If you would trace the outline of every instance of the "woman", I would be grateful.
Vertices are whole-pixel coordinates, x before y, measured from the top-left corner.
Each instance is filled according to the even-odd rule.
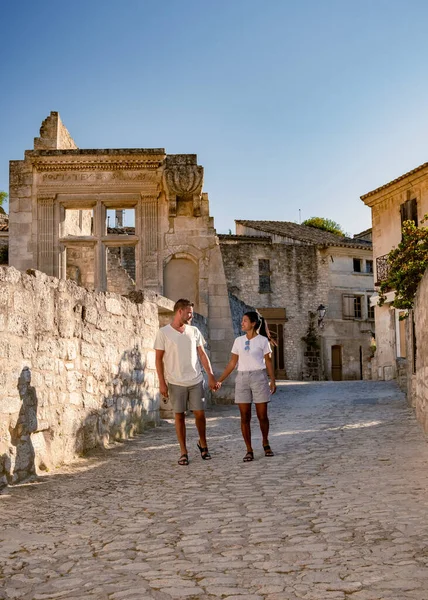
[[[270,337],[264,318],[255,311],[245,312],[242,320],[241,327],[245,334],[235,339],[232,349],[232,357],[218,381],[220,384],[230,375],[238,364],[238,370],[235,387],[235,402],[239,407],[241,418],[241,430],[247,449],[247,453],[243,459],[244,462],[254,461],[254,454],[251,442],[251,407],[254,402],[263,440],[263,447],[266,457],[275,456],[268,442],[269,424],[267,408],[270,397],[276,390],[276,386],[271,352]]]

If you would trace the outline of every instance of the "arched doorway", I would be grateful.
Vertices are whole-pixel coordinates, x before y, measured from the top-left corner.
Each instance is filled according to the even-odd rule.
[[[164,268],[164,278],[163,295],[175,302],[180,298],[187,298],[195,304],[195,312],[198,312],[199,305],[198,266],[196,262],[190,258],[173,256],[166,264]]]

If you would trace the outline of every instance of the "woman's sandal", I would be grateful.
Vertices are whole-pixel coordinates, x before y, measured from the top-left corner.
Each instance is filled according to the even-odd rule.
[[[211,456],[208,450],[208,447],[202,447],[198,442],[197,446],[200,451],[201,454],[201,458],[204,460],[210,460],[211,458]]]
[[[266,457],[270,457],[274,456],[274,454],[269,444],[265,445],[264,444],[263,448]]]
[[[244,462],[250,462],[254,460],[254,452],[252,451],[248,451],[246,455],[244,456],[243,461]]]
[[[189,465],[188,454],[187,455],[186,453],[181,455],[179,461],[178,459],[178,464],[182,466],[184,466]]]

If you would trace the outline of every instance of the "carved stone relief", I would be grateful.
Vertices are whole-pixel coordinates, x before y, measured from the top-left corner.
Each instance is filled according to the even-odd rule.
[[[177,201],[181,198],[193,198],[193,212],[194,216],[200,216],[201,212],[201,198],[203,182],[203,167],[196,164],[196,157],[193,155],[173,155],[167,157],[166,164],[163,176],[164,187],[167,194],[169,206],[169,216],[176,216],[177,212]]]

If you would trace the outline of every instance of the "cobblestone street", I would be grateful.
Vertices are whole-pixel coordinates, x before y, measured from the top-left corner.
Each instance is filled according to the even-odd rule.
[[[256,423],[253,417],[255,462],[243,464],[245,448],[241,438],[237,407],[216,407],[208,412],[208,440],[213,459],[206,462],[200,459],[193,419],[188,420],[190,466],[178,466],[179,452],[172,423],[168,422],[131,441],[125,442],[40,478],[38,482],[9,488],[0,497],[0,598],[33,600],[68,599],[132,600],[185,598],[190,599],[267,600],[428,600],[428,442],[395,384],[382,382],[281,383],[270,407],[272,459],[264,457]]]

